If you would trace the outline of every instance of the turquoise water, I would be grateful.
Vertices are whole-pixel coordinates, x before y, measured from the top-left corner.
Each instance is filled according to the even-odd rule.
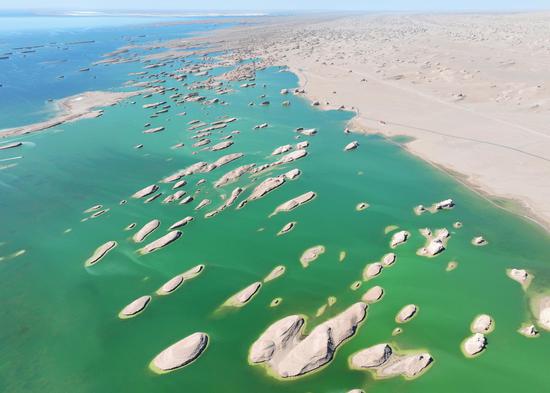
[[[505,274],[506,267],[525,267],[536,275],[528,295],[548,287],[550,244],[547,234],[533,224],[497,208],[445,174],[410,156],[401,146],[378,136],[344,135],[343,130],[352,114],[340,111],[320,111],[298,96],[281,96],[278,91],[298,85],[295,75],[272,68],[258,73],[256,88],[241,89],[234,83],[235,92],[221,97],[228,105],[174,104],[168,113],[152,120],[142,104],[167,99],[164,95],[107,108],[103,117],[64,125],[18,139],[26,142],[22,148],[0,152],[0,161],[17,155],[24,158],[0,163],[17,165],[0,170],[0,210],[4,224],[0,228],[0,299],[0,392],[167,392],[186,391],[342,393],[357,387],[369,392],[516,392],[525,389],[543,393],[550,384],[547,356],[549,333],[530,340],[515,332],[523,322],[531,320],[527,294]],[[337,351],[334,361],[320,371],[292,381],[277,381],[247,362],[248,348],[271,323],[292,313],[308,316],[307,330],[348,308],[372,285],[382,285],[387,293],[380,302],[369,307],[367,319],[354,337]],[[356,351],[381,342],[390,342],[404,349],[429,351],[436,361],[426,373],[412,382],[399,378],[377,381],[367,372],[349,370],[348,357]],[[160,184],[165,195],[149,204],[128,197],[136,191],[199,160],[211,161],[234,151],[246,156],[210,173],[188,176],[185,189],[190,195],[201,189],[192,205],[160,204],[171,185]],[[210,346],[196,362],[171,374],[156,375],[147,368],[151,359],[168,345],[199,330],[210,334]],[[270,152],[277,146],[309,139],[308,156],[293,164],[215,190],[211,183],[240,164],[273,162]],[[202,216],[222,203],[220,196],[239,186],[246,187],[245,197],[262,179],[297,167],[303,175],[240,210],[231,208],[208,220]],[[141,256],[125,227],[132,222],[142,225],[157,217],[163,225],[146,240],[152,240],[165,233],[172,223],[188,215],[196,217],[178,241],[153,254]],[[211,138],[214,142],[238,128],[232,148],[219,152],[195,151],[187,122],[196,119],[212,122],[223,116],[236,116],[238,120]],[[396,225],[411,232],[411,240],[396,249],[397,263],[354,292],[349,285],[361,279],[364,266],[391,251],[386,226]],[[486,351],[477,359],[466,359],[459,349],[474,316],[487,312],[497,321]],[[284,276],[268,284],[243,308],[220,313],[216,311],[227,298],[254,281],[260,280],[281,263],[288,268]],[[447,227],[451,233],[447,250],[435,258],[423,258],[415,253],[425,242],[418,229]],[[167,297],[153,294],[168,279],[202,262],[206,271]],[[416,303],[421,309],[400,336],[392,337],[395,313],[407,303]],[[291,212],[268,217],[277,205],[307,191],[316,191],[317,199]],[[148,308],[136,318],[121,321],[116,315],[127,303],[142,295],[154,296]],[[421,203],[427,205],[451,197],[457,202],[455,209],[416,217],[412,208]],[[120,244],[95,266],[87,269],[83,264],[97,246],[113,239]],[[304,250],[318,244],[326,246],[326,252],[304,270],[298,260]],[[98,203],[111,210],[98,218],[84,221],[84,210]],[[318,135],[296,141],[296,127],[317,127]],[[167,127],[164,132],[148,135],[141,133],[145,122]],[[490,243],[484,247],[472,247],[470,240],[481,233]],[[277,233],[289,220],[299,223],[293,231],[281,237]],[[318,318],[315,313],[333,295],[338,301]],[[212,199],[212,205],[198,212],[192,209],[203,198]],[[356,151],[344,153],[342,148],[353,139],[361,143]],[[272,102],[270,106],[247,105],[260,102],[262,93]],[[456,271],[444,270],[451,259],[459,262]],[[358,213],[355,206],[365,200],[371,207]],[[274,297],[284,298],[280,307],[268,307]],[[269,122],[268,129],[252,131],[254,124]],[[185,94],[185,86],[169,80],[165,87],[176,86]],[[452,229],[452,222],[463,221],[463,229]],[[169,148],[182,141],[186,147],[176,150]],[[346,251],[347,258],[339,263],[339,252]],[[200,186],[194,186],[201,177],[208,181]],[[213,99],[213,91],[200,92]],[[280,105],[288,98],[290,107]],[[188,116],[175,116],[185,110]]]

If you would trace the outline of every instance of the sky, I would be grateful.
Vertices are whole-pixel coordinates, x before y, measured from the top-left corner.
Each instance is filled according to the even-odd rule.
[[[0,0],[0,10],[47,9],[84,10],[90,9],[147,10],[153,9],[160,10],[299,10],[358,10],[425,11],[435,10],[452,11],[477,10],[507,10],[550,9],[550,0],[204,0],[198,1],[178,0],[37,0]]]

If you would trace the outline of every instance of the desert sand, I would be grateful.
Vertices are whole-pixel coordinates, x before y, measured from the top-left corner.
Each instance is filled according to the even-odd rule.
[[[404,135],[411,139],[403,145],[412,153],[446,171],[480,193],[516,203],[498,203],[502,207],[532,218],[545,227],[550,228],[550,154],[550,79],[546,65],[550,60],[550,13],[463,14],[367,14],[363,15],[323,14],[290,17],[266,18],[256,25],[235,27],[194,39],[221,49],[234,50],[241,58],[260,57],[266,65],[287,66],[300,77],[300,88],[312,102],[318,102],[320,108],[353,110],[357,114],[349,126],[352,131],[382,134],[389,137]],[[167,46],[177,46],[177,39]],[[187,45],[195,44],[186,38]]]

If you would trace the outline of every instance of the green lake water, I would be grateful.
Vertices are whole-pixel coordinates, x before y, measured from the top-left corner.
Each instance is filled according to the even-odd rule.
[[[548,235],[534,224],[499,209],[433,167],[411,156],[397,144],[378,136],[347,135],[342,132],[352,114],[341,111],[319,111],[301,97],[279,95],[280,90],[298,85],[295,75],[272,68],[258,73],[257,87],[237,90],[222,97],[229,105],[186,103],[151,121],[143,103],[168,99],[169,94],[107,108],[103,117],[63,125],[47,131],[19,138],[27,143],[21,148],[0,152],[0,159],[21,155],[22,159],[0,163],[17,165],[0,171],[0,256],[5,257],[0,263],[0,392],[283,392],[342,393],[357,387],[369,392],[546,392],[550,385],[549,360],[550,334],[529,340],[516,332],[522,322],[531,321],[527,294],[505,274],[506,267],[526,268],[536,275],[529,293],[542,290],[550,285],[550,244]],[[247,364],[248,348],[271,323],[290,314],[306,314],[308,330],[352,305],[374,284],[387,290],[383,300],[369,307],[367,318],[354,337],[339,348],[333,361],[320,371],[295,380],[280,381],[268,376],[264,368]],[[348,359],[353,352],[381,342],[390,342],[405,350],[427,349],[436,361],[424,375],[410,382],[402,378],[375,380],[368,372],[349,370]],[[147,368],[153,357],[167,346],[199,330],[210,334],[210,344],[201,357],[189,366],[162,376]],[[275,147],[309,139],[308,157],[253,178],[244,175],[239,182],[215,190],[211,183],[230,170],[244,164],[275,161],[269,155]],[[210,161],[236,151],[246,156],[214,171],[187,177],[187,193],[202,189],[190,205],[160,204],[172,187],[158,180],[195,162]],[[222,203],[221,194],[228,194],[238,185],[247,188],[240,201],[263,179],[298,167],[303,175],[239,210],[233,207],[208,220],[202,216]],[[140,226],[157,217],[163,225],[146,240],[158,238],[170,225],[189,214],[196,219],[182,229],[183,237],[160,251],[141,256],[125,227],[133,221]],[[220,152],[204,151],[192,156],[193,132],[187,131],[189,119],[212,122],[223,116],[238,117],[221,134],[213,133],[213,143],[237,128],[233,147]],[[407,243],[396,248],[397,262],[354,292],[349,285],[361,279],[364,266],[391,251],[386,226],[395,225],[413,234]],[[488,349],[476,359],[465,359],[459,343],[469,335],[470,322],[479,313],[489,313],[496,321],[496,330],[488,336]],[[288,267],[285,276],[268,283],[244,308],[215,312],[228,297],[265,276],[279,263]],[[434,259],[415,255],[424,242],[419,228],[448,228],[451,234],[447,249]],[[153,294],[168,279],[202,262],[207,266],[202,274],[167,297]],[[267,217],[278,205],[307,191],[316,191],[317,199],[291,212]],[[123,321],[116,316],[124,306],[141,295],[154,296],[146,311],[134,318]],[[399,336],[392,337],[396,313],[409,302],[419,305],[419,312]],[[451,210],[416,217],[412,208],[452,197],[457,205]],[[86,269],[83,264],[97,246],[114,239],[120,244],[96,265]],[[129,197],[136,191],[157,181],[165,195],[149,204]],[[298,263],[303,250],[322,243],[327,251],[306,269]],[[98,203],[112,210],[102,216],[82,222],[84,210]],[[166,131],[149,135],[142,134],[144,122],[166,126]],[[295,127],[318,128],[318,135],[296,139]],[[317,319],[314,313],[332,295],[338,301]],[[288,221],[298,221],[296,228],[285,236],[275,236]],[[471,246],[471,239],[482,234],[490,243],[484,247]],[[193,209],[202,198],[211,198],[213,204],[196,213]],[[353,139],[360,142],[358,150],[345,153],[342,148]],[[249,101],[260,103],[260,94],[266,94],[271,106],[248,106]],[[354,207],[364,200],[371,206],[360,213]],[[274,297],[284,298],[280,307],[268,307]],[[458,261],[455,271],[445,271],[448,261]],[[268,129],[252,130],[254,125],[268,121]],[[187,146],[176,151],[169,147],[181,141]],[[168,81],[165,86],[177,86],[186,93],[180,82]],[[453,229],[454,221],[463,221],[463,229]],[[348,253],[343,263],[338,260],[340,251]],[[12,257],[17,250],[27,250],[23,255]],[[203,177],[208,183],[194,186]],[[280,105],[288,98],[290,107]],[[142,142],[144,149],[132,148]],[[188,116],[175,116],[185,110]]]

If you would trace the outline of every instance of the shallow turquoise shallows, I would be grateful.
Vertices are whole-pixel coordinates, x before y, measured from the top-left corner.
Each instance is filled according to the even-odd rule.
[[[498,208],[445,174],[409,155],[398,143],[378,136],[346,135],[343,131],[352,114],[344,111],[319,111],[301,97],[280,95],[280,90],[297,86],[295,75],[272,68],[259,72],[255,88],[241,88],[233,82],[234,92],[221,97],[228,105],[191,103],[171,107],[168,113],[152,120],[141,105],[169,97],[136,98],[106,109],[102,117],[64,125],[19,139],[26,142],[19,150],[0,151],[0,160],[19,155],[24,158],[0,163],[0,208],[2,224],[0,228],[0,349],[0,391],[13,393],[32,392],[286,392],[343,393],[358,387],[370,393],[395,392],[419,393],[544,392],[550,385],[548,370],[549,333],[531,340],[515,332],[523,322],[531,321],[527,294],[505,274],[508,267],[526,268],[536,275],[529,294],[549,286],[549,236],[533,224]],[[381,285],[387,292],[382,300],[368,308],[368,315],[355,336],[340,347],[330,365],[296,380],[282,381],[270,377],[264,367],[248,365],[247,357],[250,346],[272,322],[291,314],[307,315],[307,331],[353,304],[373,285]],[[381,342],[393,343],[402,350],[428,350],[436,361],[426,373],[413,381],[397,378],[376,381],[369,372],[350,370],[347,359],[356,351]],[[161,376],[151,371],[148,364],[163,348],[197,331],[209,333],[209,346],[199,359],[185,368]],[[245,174],[238,182],[216,190],[211,184],[226,172],[243,164],[272,162],[271,152],[278,146],[309,140],[308,157],[251,178]],[[211,162],[225,154],[242,152],[245,156],[213,172],[186,177],[188,194],[201,190],[190,205],[161,204],[171,187],[159,180],[199,160]],[[237,211],[234,206],[207,220],[203,215],[223,203],[221,198],[237,186],[246,187],[244,198],[260,180],[298,167],[303,175]],[[134,221],[138,227],[157,217],[162,224],[145,242],[164,234],[170,225],[190,214],[196,219],[182,229],[183,237],[162,250],[142,256],[125,227]],[[220,152],[199,151],[195,156],[187,121],[195,119],[212,122],[226,115],[239,119],[211,137],[213,143],[236,129],[233,147]],[[411,232],[410,241],[396,248],[397,262],[354,292],[349,286],[362,278],[363,267],[391,251],[385,230],[390,224]],[[483,355],[467,360],[459,348],[475,315],[488,312],[497,323]],[[227,298],[253,282],[263,279],[276,265],[286,265],[285,275],[264,285],[259,293],[243,308],[218,310]],[[447,249],[434,259],[415,255],[424,242],[419,228],[448,228],[451,234]],[[154,292],[171,277],[203,262],[205,271],[169,296],[158,296]],[[268,217],[278,205],[309,190],[318,193],[315,199],[291,212]],[[117,318],[121,308],[142,295],[151,295],[153,299],[141,315],[125,320]],[[409,302],[419,305],[418,316],[403,326],[403,333],[392,337],[396,313]],[[412,209],[419,204],[428,205],[452,197],[457,206],[450,210],[416,216]],[[165,194],[148,205],[130,197],[134,192],[156,182]],[[110,240],[118,241],[118,246],[92,268],[83,266],[96,247]],[[306,269],[298,262],[303,250],[321,244],[327,251]],[[98,203],[111,210],[99,217],[83,221],[86,209]],[[318,128],[318,135],[297,139],[296,127]],[[167,129],[157,134],[142,134],[143,124],[149,122]],[[314,316],[330,295],[338,300],[320,317]],[[280,237],[276,233],[289,221],[297,221],[296,229]],[[212,205],[197,212],[192,210],[202,198],[212,199]],[[480,234],[490,243],[478,248],[469,242]],[[356,151],[344,152],[343,147],[354,139],[361,144]],[[258,104],[263,93],[271,104],[249,106],[249,101]],[[445,271],[449,261],[459,262],[455,271]],[[355,211],[359,202],[369,202],[368,210]],[[182,84],[169,80],[166,84],[187,92]],[[253,130],[254,124],[268,122],[267,129]],[[269,307],[275,297],[284,299],[278,307]],[[180,141],[186,144],[182,149],[170,149]],[[464,222],[461,229],[452,228],[455,221]],[[345,261],[339,262],[340,251],[346,251]],[[133,71],[141,71],[140,63],[133,63]],[[207,183],[195,185],[203,177]]]

